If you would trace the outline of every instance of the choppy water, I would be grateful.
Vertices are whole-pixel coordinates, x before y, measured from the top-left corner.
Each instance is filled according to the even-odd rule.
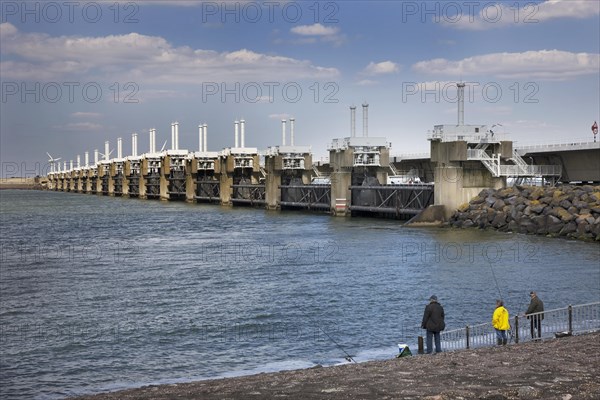
[[[0,398],[55,398],[144,385],[343,363],[346,350],[358,361],[393,357],[398,342],[416,343],[423,309],[430,294],[436,294],[446,309],[448,329],[489,320],[500,291],[510,311],[524,311],[529,300],[528,292],[535,288],[548,309],[600,300],[600,248],[597,244],[472,230],[406,228],[396,221],[376,219],[344,219],[298,212],[281,213],[250,209],[34,191],[1,191],[0,346]]]

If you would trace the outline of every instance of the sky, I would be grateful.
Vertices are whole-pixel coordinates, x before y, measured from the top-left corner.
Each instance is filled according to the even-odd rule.
[[[171,122],[179,121],[179,148],[198,151],[198,124],[208,123],[208,150],[217,151],[234,145],[234,120],[246,120],[246,146],[261,149],[281,144],[281,119],[295,118],[296,145],[311,145],[315,161],[323,158],[332,139],[350,136],[350,105],[357,106],[357,135],[362,135],[362,103],[369,103],[368,136],[384,137],[392,144],[391,155],[428,152],[427,132],[436,124],[457,124],[456,81],[466,81],[465,124],[498,124],[509,139],[522,144],[593,140],[591,126],[600,116],[600,2],[594,0],[560,0],[511,2],[447,1],[104,1],[40,2],[2,1],[0,25],[0,154],[3,176],[28,176],[48,173],[48,154],[71,161],[86,151],[103,150],[105,140],[115,149],[118,136],[123,138],[123,155],[131,153],[131,133],[138,133],[138,153],[149,151],[149,128],[157,128],[157,146],[169,149]]]

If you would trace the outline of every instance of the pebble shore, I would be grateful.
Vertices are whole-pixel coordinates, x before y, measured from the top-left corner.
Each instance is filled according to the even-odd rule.
[[[597,399],[600,388],[598,373],[600,366],[600,332],[585,335],[488,348],[441,353],[436,355],[425,355],[323,368],[319,367],[309,369],[179,384],[150,386],[129,390],[77,398],[78,400],[219,399],[424,399],[434,400],[455,399],[485,399],[489,400],[518,399]]]

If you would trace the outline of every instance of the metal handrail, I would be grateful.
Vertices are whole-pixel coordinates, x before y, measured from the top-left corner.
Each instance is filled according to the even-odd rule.
[[[421,152],[419,153],[405,153],[392,155],[389,157],[402,160],[405,159],[426,159],[430,158],[430,152]]]
[[[585,145],[589,144],[594,145],[594,143],[600,143],[600,142],[594,142],[593,140],[585,138],[576,138],[567,141],[563,140],[559,141],[553,141],[542,143],[513,141],[513,146],[520,150],[524,150],[542,148],[549,148],[570,146]]]
[[[580,333],[586,333],[600,330],[600,302],[595,302],[545,311],[531,314],[514,316],[511,321],[510,338],[516,343],[535,340],[539,337],[548,339],[558,333],[569,335]],[[496,344],[495,330],[491,322],[474,325],[468,325],[462,328],[441,332],[442,347],[446,350],[456,350],[492,346]],[[532,338],[531,331],[531,320],[542,316],[541,329],[541,335],[535,330]]]

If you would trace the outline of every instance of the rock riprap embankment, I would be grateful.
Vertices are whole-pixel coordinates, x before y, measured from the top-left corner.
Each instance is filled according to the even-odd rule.
[[[565,185],[556,187],[517,186],[501,189],[484,189],[468,203],[461,205],[451,218],[449,222],[450,226],[460,228],[474,227],[483,229],[488,228],[505,231],[589,240],[600,241],[600,186],[578,186]]]

